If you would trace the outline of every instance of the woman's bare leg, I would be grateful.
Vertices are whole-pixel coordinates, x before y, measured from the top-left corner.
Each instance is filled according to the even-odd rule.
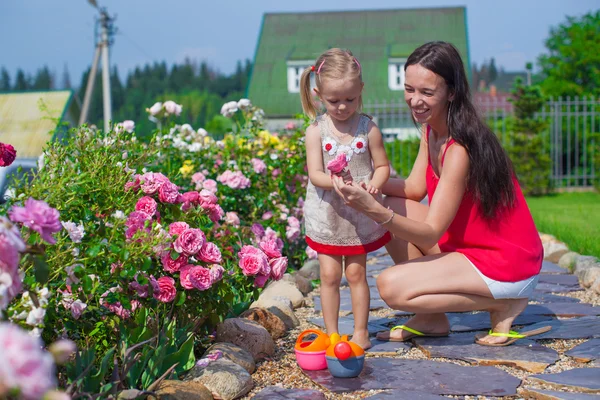
[[[378,278],[377,282],[380,295],[391,308],[419,313],[411,322],[410,327],[425,332],[441,332],[437,326],[424,326],[425,319],[417,318],[422,314],[445,312],[460,312],[480,310],[490,311],[493,331],[507,333],[515,319],[527,305],[527,299],[494,299],[484,281],[464,255],[457,253],[445,253],[441,254],[425,256],[385,270]],[[508,338],[487,336],[482,340],[494,343],[504,342]],[[394,331],[392,337],[406,337],[401,331]]]
[[[320,287],[321,293],[320,293],[324,323],[328,334],[338,332],[338,324],[340,300],[339,288],[342,275],[342,264],[341,256],[333,256],[319,253],[318,257],[320,265],[320,277],[321,283]]]
[[[366,277],[366,254],[361,255],[347,256],[346,261],[345,273],[351,292],[352,308],[354,319],[354,331],[352,341],[360,345],[363,349],[367,349],[371,347],[367,326],[368,322],[370,303],[370,292]]]

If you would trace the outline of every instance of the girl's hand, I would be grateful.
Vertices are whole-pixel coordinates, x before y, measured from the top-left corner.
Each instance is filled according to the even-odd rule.
[[[369,184],[366,187],[367,192],[374,196],[378,194],[379,194],[379,189],[376,187]]]

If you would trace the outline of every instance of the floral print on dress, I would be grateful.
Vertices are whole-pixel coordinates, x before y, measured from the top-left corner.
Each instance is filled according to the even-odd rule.
[[[336,154],[338,149],[336,142],[332,139],[330,138],[326,138],[323,142],[322,147],[325,152],[332,156]]]
[[[349,162],[351,160],[353,153],[352,147],[351,147],[347,145],[340,145],[337,150],[337,154],[344,153],[346,156],[346,160]]]
[[[363,153],[366,151],[367,147],[367,143],[365,139],[365,138],[360,137],[356,137],[351,144],[351,147],[354,152],[354,153],[358,154]]]

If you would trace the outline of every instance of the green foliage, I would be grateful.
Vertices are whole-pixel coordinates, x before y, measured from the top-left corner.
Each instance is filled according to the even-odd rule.
[[[555,236],[560,240],[566,243],[570,250],[577,252],[583,255],[592,255],[600,258],[600,243],[598,239],[600,235],[600,194],[591,192],[575,193],[561,193],[539,197],[528,197],[527,201],[538,230]]]
[[[516,79],[514,88],[511,92],[516,115],[510,118],[511,131],[507,132],[507,137],[503,138],[503,143],[511,159],[521,186],[525,194],[540,195],[548,193],[551,188],[551,160],[549,154],[549,145],[544,138],[543,133],[547,126],[547,122],[536,115],[544,103],[544,98],[538,86],[525,86],[521,79]]]
[[[418,154],[420,143],[420,138],[412,138],[405,140],[397,140],[385,143],[386,152],[394,170],[398,176],[405,178],[408,177],[411,171]]]
[[[539,57],[539,63],[545,79],[541,82],[542,89],[546,95],[555,96],[584,96],[589,95],[600,96],[600,35],[600,9],[586,14],[580,17],[567,17],[567,21],[556,28],[551,29],[550,34],[545,43],[548,52]]]

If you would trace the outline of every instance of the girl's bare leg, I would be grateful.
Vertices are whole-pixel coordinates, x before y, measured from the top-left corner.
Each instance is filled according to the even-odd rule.
[[[342,257],[323,254],[319,254],[318,257],[320,265],[321,295],[322,311],[327,334],[338,332],[338,324],[340,300],[339,288],[342,275]]]
[[[366,277],[366,254],[346,257],[346,263],[345,274],[350,287],[352,304],[352,308],[354,319],[354,331],[352,341],[356,343],[365,349],[371,348],[367,326],[368,322],[370,303],[370,292]]]

